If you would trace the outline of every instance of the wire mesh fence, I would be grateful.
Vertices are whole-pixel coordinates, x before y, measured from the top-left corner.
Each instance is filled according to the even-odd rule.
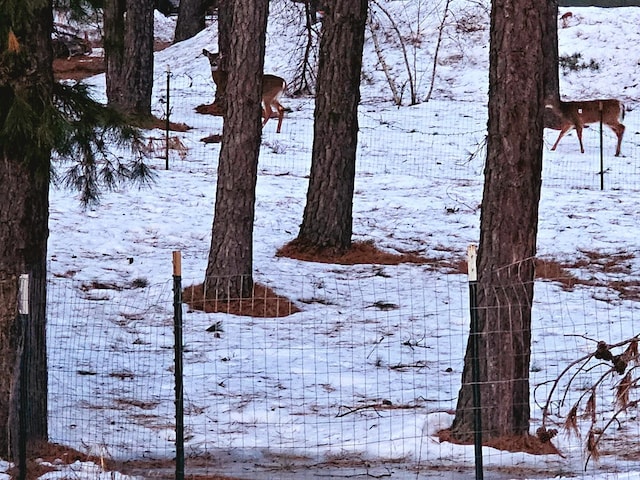
[[[468,280],[464,275],[443,273],[424,266],[337,266],[329,271],[296,275],[270,271],[263,260],[258,276],[300,309],[288,316],[260,318],[184,308],[184,440],[189,474],[231,473],[246,478],[302,478],[309,472],[326,476],[472,478],[473,449],[441,439],[454,419],[469,332]],[[176,452],[174,311],[171,282],[149,285],[144,282],[80,281],[53,275],[48,282],[49,439],[98,457],[132,461],[163,459],[170,473]],[[483,447],[484,465],[497,479],[549,474],[590,475],[595,471],[640,470],[633,450],[639,430],[636,405],[620,412],[610,391],[620,386],[616,376],[592,373],[608,366],[585,367],[553,383],[577,359],[594,352],[599,340],[614,346],[637,333],[638,302],[610,286],[560,281],[537,281],[532,313],[530,383],[531,434],[542,426],[561,431],[553,440],[562,454],[534,455]],[[380,73],[374,61],[364,67],[357,154],[357,186],[375,182],[385,185],[386,203],[393,203],[393,188],[410,177],[424,179],[424,191],[442,185],[455,200],[444,204],[448,213],[476,212],[486,155],[487,111],[485,96],[458,90],[459,96],[442,93],[412,106],[397,106],[366,84]],[[167,189],[149,209],[162,212],[162,201],[193,209],[209,201],[202,192],[214,186],[223,118],[195,110],[213,102],[215,88],[207,67],[198,47],[188,59],[169,59],[166,71],[159,69],[154,82],[153,114],[171,121],[171,129],[148,132],[148,150],[159,166],[208,180],[186,195],[182,177],[165,178]],[[639,189],[637,115],[624,119],[627,129],[620,159],[613,156],[615,137],[604,128],[601,163],[598,124],[584,131],[585,154],[580,154],[577,139],[570,134],[551,152],[558,131],[546,130],[542,188],[550,187],[554,196],[571,189]],[[272,122],[263,129],[258,188],[277,190],[280,197],[274,200],[258,195],[259,211],[287,204],[280,217],[294,218],[270,232],[264,216],[255,220],[262,234],[290,238],[291,227],[299,221],[303,195],[293,196],[292,184],[309,175],[314,134],[314,99],[287,93],[283,101],[288,110],[280,135]],[[465,49],[459,33],[481,35],[480,16],[459,14],[445,37]],[[572,407],[593,393],[598,409],[597,419],[580,403],[579,437],[561,433]],[[451,54],[437,63],[440,87],[456,72],[446,65],[470,60],[464,51]],[[131,232],[141,243],[154,244],[168,232],[157,223]],[[592,432],[602,432],[599,461],[586,464],[585,443]],[[398,220],[388,235],[407,239],[413,248],[425,240]],[[127,211],[144,203],[126,197],[112,210]],[[381,208],[373,201],[354,213],[361,219]],[[63,224],[66,210],[53,211],[52,219]],[[205,235],[200,231],[186,233],[201,242]],[[466,185],[477,194],[465,196],[461,191]],[[403,205],[405,217],[411,217],[410,205]],[[420,27],[423,35],[435,31]]]
[[[48,283],[49,301],[48,315],[50,439],[99,457],[125,458],[166,455],[168,442],[175,440],[175,410],[173,406],[174,379],[172,374],[174,362],[173,347],[173,319],[171,287],[166,285],[136,287],[94,282],[77,282],[56,278]]]
[[[328,475],[352,473],[410,478],[472,478],[473,448],[441,440],[453,421],[464,368],[464,356],[469,334],[469,301],[467,276],[458,274],[442,274],[420,266],[340,268],[330,277],[297,276],[276,278],[278,293],[295,302],[300,311],[289,316],[262,318],[199,311],[184,305],[184,441],[188,473],[229,473],[252,479],[274,474],[279,478],[299,478],[307,472]],[[154,286],[99,284],[56,278],[49,281],[48,341],[49,349],[50,440],[96,456],[132,461],[164,459],[170,467],[175,457],[174,322],[170,282]],[[640,429],[635,405],[630,403],[606,429],[607,422],[618,410],[611,390],[620,381],[614,374],[601,377],[608,366],[585,367],[553,383],[572,362],[595,351],[598,340],[611,345],[638,334],[638,302],[621,299],[614,289],[604,285],[567,288],[565,283],[547,280],[536,282],[532,313],[530,383],[531,433],[542,426],[562,432],[553,439],[561,454],[533,455],[483,447],[484,470],[497,474],[505,469],[520,478],[542,472],[569,472],[573,475],[640,468],[632,452]],[[593,425],[590,412],[580,405],[577,436],[567,436],[562,429],[572,407],[587,391],[592,391],[597,399],[597,419]],[[584,443],[592,431],[601,432],[599,458],[583,469],[589,453]],[[272,297],[263,293],[257,296],[264,302]]]

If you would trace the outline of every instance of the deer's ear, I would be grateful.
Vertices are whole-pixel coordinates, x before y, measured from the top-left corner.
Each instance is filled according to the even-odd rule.
[[[207,57],[209,56],[210,52],[209,52],[205,49],[202,50],[203,55],[207,56]]]

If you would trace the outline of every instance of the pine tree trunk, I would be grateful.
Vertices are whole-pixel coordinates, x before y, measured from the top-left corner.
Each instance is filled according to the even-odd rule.
[[[560,100],[559,85],[559,63],[558,40],[558,0],[546,0],[547,12],[545,18],[546,23],[545,32],[543,37],[544,67],[544,80],[545,102]]]
[[[151,115],[151,101],[153,82],[154,0],[106,0],[104,8],[104,43],[106,66],[106,91],[109,105],[127,114],[144,117]]]
[[[558,0],[547,0],[546,4],[547,8],[545,32],[543,39],[544,63],[544,101],[545,105],[549,104],[558,107],[553,109],[545,108],[544,113],[544,124],[545,128],[552,128],[558,130],[562,129],[562,118],[558,115],[560,98],[559,85],[559,63],[558,40]]]
[[[323,31],[320,45],[311,169],[307,198],[302,224],[296,242],[299,246],[343,252],[350,247],[352,232],[352,208],[354,187],[358,124],[357,110],[360,98],[360,80],[365,27],[368,8],[368,0],[355,0],[347,2],[335,0],[326,2],[326,15],[323,21]]]
[[[229,71],[228,61],[230,56],[231,48],[231,40],[233,33],[232,27],[233,13],[233,0],[221,0],[218,9],[218,51],[220,54],[220,69],[225,72]],[[214,103],[224,115],[226,111],[226,85],[228,80],[227,76],[221,76],[216,86]]]
[[[207,297],[224,299],[248,297],[252,291],[253,284],[252,273],[253,231],[258,158],[261,140],[261,106],[266,24],[268,12],[268,0],[238,0],[234,2],[232,22],[234,34],[231,41],[228,62],[227,98],[238,100],[228,103],[223,128],[223,138],[219,161],[215,210],[211,245],[206,273],[205,288]]]
[[[48,195],[49,191],[50,151],[33,144],[32,138],[25,138],[23,142],[0,144],[0,256],[0,369],[3,373],[0,377],[0,456],[16,460],[19,422],[20,417],[25,418],[26,439],[28,447],[47,439],[46,291],[46,269],[48,226]],[[36,116],[42,116],[44,104],[51,103],[53,80],[51,39],[52,23],[52,8],[50,2],[41,2],[38,6],[20,18],[6,18],[20,43],[18,54],[20,61],[12,62],[10,53],[2,58],[8,62],[0,67],[0,89],[3,101],[9,101],[14,94],[31,107]],[[18,277],[24,273],[31,274],[30,315],[26,323],[17,314]],[[27,396],[21,396],[20,382],[26,387]],[[6,120],[0,117],[0,125]]]
[[[479,353],[481,393],[481,411],[483,438],[488,440],[507,435],[526,435],[529,429],[530,409],[529,379],[531,319],[538,213],[541,183],[544,81],[543,76],[543,32],[545,23],[546,5],[538,0],[495,0],[492,5],[491,26],[489,112],[487,154],[478,257],[478,290],[480,338]],[[456,413],[452,428],[453,437],[461,441],[470,441],[473,437],[471,342],[468,343]]]
[[[180,2],[174,37],[174,43],[176,43],[191,38],[201,31],[205,29],[205,16],[207,4],[207,0],[181,0]]]

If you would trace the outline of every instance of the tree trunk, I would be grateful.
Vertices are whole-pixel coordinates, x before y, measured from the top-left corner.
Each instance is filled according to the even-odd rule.
[[[106,65],[106,92],[109,105],[124,113],[142,117],[151,116],[151,99],[153,83],[154,8],[154,0],[106,0],[104,8],[104,45]]]
[[[559,72],[558,31],[558,0],[547,0],[546,4],[547,8],[545,34],[543,38],[544,64],[543,62],[544,80],[544,101],[545,105],[552,105],[557,108],[545,108],[544,113],[544,127],[559,130],[562,128],[562,119],[558,113],[560,110]]]
[[[194,36],[205,28],[205,17],[208,0],[180,0],[179,11],[174,36],[174,43],[185,40]]]
[[[488,440],[507,435],[526,435],[529,429],[530,409],[529,380],[531,318],[539,200],[541,183],[544,84],[542,67],[544,63],[543,43],[547,6],[538,0],[493,0],[491,19],[490,72],[488,138],[478,257],[479,346],[479,373],[481,389],[481,414],[483,438]],[[460,391],[452,433],[458,441],[471,441],[474,432],[472,394],[471,340],[467,347]]]
[[[0,143],[0,252],[0,369],[3,373],[0,377],[0,454],[16,461],[19,423],[21,417],[26,421],[22,426],[26,431],[27,446],[47,440],[47,374],[46,351],[46,269],[48,226],[48,203],[50,160],[51,151],[35,143],[27,131],[22,140],[14,138],[14,142]],[[20,44],[18,49],[8,53],[5,35],[0,41],[0,101],[6,105],[17,97],[32,110],[33,118],[41,118],[47,106],[51,104],[53,80],[51,37],[53,20],[51,2],[39,2],[36,7],[25,2],[20,16],[4,18]],[[23,273],[30,273],[31,279],[28,322],[18,317],[17,297],[18,289],[18,276]],[[28,394],[21,397],[21,383]],[[1,126],[7,119],[0,117]]]
[[[326,2],[326,14],[323,21],[323,31],[320,45],[312,155],[312,162],[306,206],[299,234],[295,242],[304,248],[327,249],[341,253],[350,247],[352,232],[352,211],[358,126],[357,110],[360,98],[360,79],[365,26],[368,8],[368,0],[354,0],[347,2],[335,0]]]
[[[548,0],[541,3],[546,4],[547,11],[545,18],[546,25],[545,32],[542,40],[543,44],[544,59],[543,63],[545,102],[552,101],[560,101],[559,84],[559,63],[558,40],[558,0]]]
[[[232,27],[233,11],[233,1],[229,0],[221,0],[218,9],[218,51],[220,54],[220,69],[227,73],[229,69],[229,61],[231,50],[231,40],[233,33]],[[216,90],[214,104],[220,112],[224,115],[226,111],[226,85],[228,80],[227,76],[221,76],[221,80],[216,85]]]
[[[233,8],[232,25],[234,34],[231,40],[228,62],[227,97],[242,100],[228,103],[223,128],[223,138],[219,161],[215,211],[210,252],[206,271],[205,288],[207,297],[224,299],[248,297],[253,288],[252,267],[253,230],[258,157],[261,140],[261,106],[266,26],[268,11],[268,0],[235,0]]]

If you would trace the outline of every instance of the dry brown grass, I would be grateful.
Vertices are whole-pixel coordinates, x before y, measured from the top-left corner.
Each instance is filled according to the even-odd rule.
[[[253,295],[247,298],[233,299],[226,300],[205,298],[204,291],[204,285],[200,284],[187,287],[183,290],[183,301],[188,304],[191,309],[213,313],[223,313],[263,318],[284,317],[300,311],[300,309],[290,300],[283,296],[276,294],[271,288],[255,283],[253,290]]]
[[[513,452],[522,452],[537,455],[562,455],[560,451],[549,441],[545,442],[541,441],[538,437],[530,435],[524,435],[522,436],[504,436],[493,439],[483,441],[483,445],[495,448],[499,450]],[[467,443],[457,441],[452,435],[450,429],[444,429],[437,433],[438,439],[442,442],[446,442],[458,444],[465,444]]]
[[[331,248],[325,249],[310,248],[299,244],[295,240],[282,247],[277,251],[276,256],[290,258],[308,262],[327,263],[331,263],[345,265],[368,264],[389,265],[398,265],[404,263],[423,264],[436,263],[437,260],[424,257],[417,253],[413,252],[404,252],[394,253],[382,251],[370,241],[360,242],[354,242],[346,252],[341,252]]]
[[[91,56],[75,56],[70,58],[57,58],[53,60],[54,78],[57,80],[74,80],[79,81],[91,76],[105,72],[105,63],[103,57]]]
[[[202,104],[195,107],[196,113],[217,116],[223,116],[223,112],[219,104],[214,103],[210,104]]]

